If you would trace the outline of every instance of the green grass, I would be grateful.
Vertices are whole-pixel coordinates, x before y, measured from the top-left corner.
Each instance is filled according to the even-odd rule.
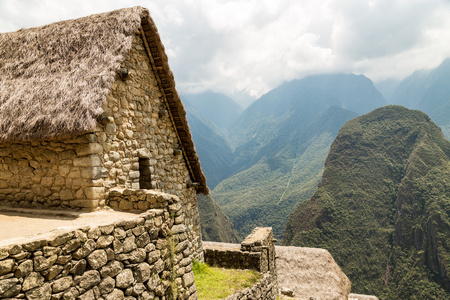
[[[244,288],[253,286],[262,276],[262,275],[256,271],[250,270],[223,269],[224,268],[211,267],[204,263],[194,261],[193,268],[198,295],[200,300],[215,299],[223,299],[235,292]]]

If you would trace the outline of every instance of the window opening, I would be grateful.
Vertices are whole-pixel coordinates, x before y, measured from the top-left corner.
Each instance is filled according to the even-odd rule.
[[[139,158],[139,170],[140,174],[139,181],[140,189],[152,189],[151,179],[150,162],[149,158]]]

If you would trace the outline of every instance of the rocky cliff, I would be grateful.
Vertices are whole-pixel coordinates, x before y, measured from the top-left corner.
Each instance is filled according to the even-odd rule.
[[[284,236],[284,244],[289,245],[326,248],[330,252],[352,281],[352,292],[376,294],[382,299],[444,299],[450,297],[450,250],[450,143],[444,138],[440,129],[422,112],[410,110],[400,106],[386,106],[347,122],[341,130],[332,145],[326,161],[322,181],[311,199],[301,204],[290,217]]]

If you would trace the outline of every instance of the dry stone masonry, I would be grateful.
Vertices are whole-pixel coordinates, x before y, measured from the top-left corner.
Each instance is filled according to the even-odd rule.
[[[99,226],[86,226],[73,230],[61,232],[50,238],[35,238],[20,244],[11,244],[0,247],[0,298],[14,298],[48,300],[65,299],[103,299],[107,300],[124,299],[197,299],[196,289],[192,267],[193,254],[184,221],[179,198],[175,196],[156,192],[146,192],[146,198],[154,207],[132,219],[119,221]]]
[[[226,298],[230,300],[253,299],[275,299],[278,294],[277,272],[275,260],[276,256],[272,228],[257,227],[246,238],[240,245],[224,243],[208,242],[203,242],[205,263],[214,266],[237,269],[253,269],[263,274],[263,278],[251,288],[247,288],[231,295]]]
[[[68,208],[83,208],[92,209],[105,207],[108,196],[113,189],[150,189],[175,195],[179,198],[184,214],[184,223],[188,228],[188,234],[197,255],[201,260],[201,235],[195,186],[191,182],[189,170],[182,153],[177,133],[171,121],[154,73],[141,34],[136,33],[131,49],[121,67],[122,72],[117,75],[103,106],[103,113],[94,132],[58,141],[40,141],[0,144],[0,205],[17,207]],[[122,210],[146,210],[143,206],[130,207],[123,204],[112,207]]]

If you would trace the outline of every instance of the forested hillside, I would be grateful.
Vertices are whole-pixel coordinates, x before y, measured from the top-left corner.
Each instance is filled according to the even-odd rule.
[[[187,112],[187,115],[195,146],[201,162],[202,168],[207,179],[208,188],[212,189],[224,179],[230,176],[231,172],[231,165],[233,162],[233,157],[234,155],[229,143],[228,139],[223,131],[220,129],[205,116],[194,108],[188,101],[184,100]]]
[[[273,226],[275,237],[281,238],[289,215],[299,203],[309,198],[313,193],[320,179],[323,166],[329,147],[339,128],[348,120],[357,115],[353,112],[337,107],[330,107],[321,113],[308,123],[302,123],[302,119],[296,119],[298,123],[290,123],[291,127],[283,128],[285,134],[276,134],[261,150],[258,157],[251,166],[223,181],[211,192],[224,212],[229,216],[241,236],[245,236],[256,226]]]
[[[311,199],[301,204],[289,218],[284,237],[284,244],[290,245],[325,248],[330,252],[352,282],[352,292],[375,294],[382,299],[448,299],[450,295],[449,267],[450,255],[450,143],[444,138],[440,129],[422,112],[410,110],[400,106],[387,106],[351,120],[344,125],[332,145],[326,161],[322,180]]]
[[[264,95],[242,113],[230,132],[230,138],[235,148],[230,176],[214,188],[212,194],[224,212],[231,220],[241,236],[245,236],[256,226],[272,226],[277,238],[281,239],[288,216],[298,204],[310,198],[318,184],[329,147],[342,125],[348,120],[356,116],[353,107],[361,114],[386,103],[384,99],[367,77],[350,74],[333,74],[312,76],[286,83]]]
[[[220,208],[215,201],[210,195],[207,196],[200,194],[198,196],[198,202],[201,224],[202,240],[206,241],[210,241],[232,243],[239,243],[241,240],[238,235],[233,225],[226,215],[222,212]]]

